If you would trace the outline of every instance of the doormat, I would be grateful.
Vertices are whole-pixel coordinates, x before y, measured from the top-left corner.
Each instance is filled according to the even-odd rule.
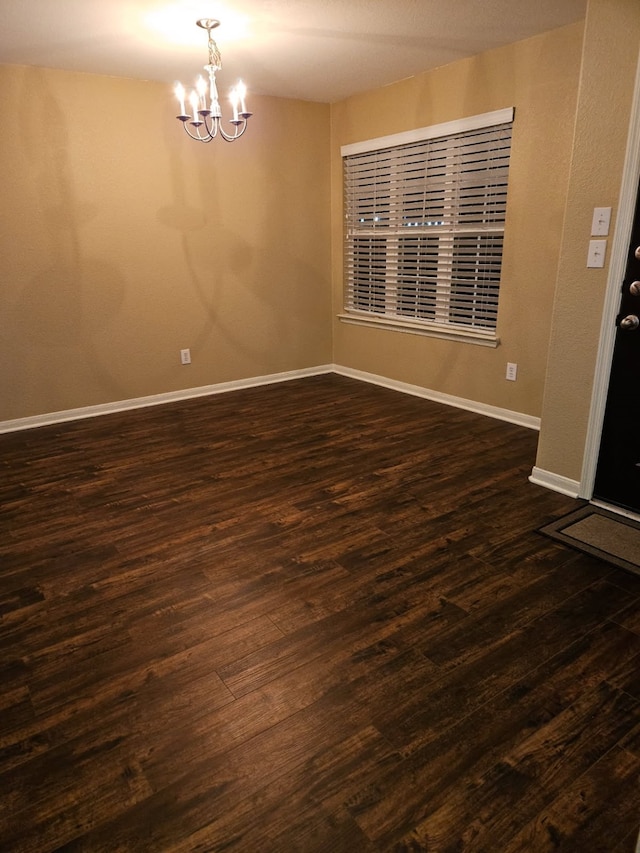
[[[616,514],[591,505],[586,505],[539,529],[539,532],[555,540],[624,569],[640,574],[640,522]]]

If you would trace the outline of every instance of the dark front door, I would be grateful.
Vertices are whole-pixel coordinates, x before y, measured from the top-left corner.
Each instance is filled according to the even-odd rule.
[[[616,322],[617,328],[612,365],[594,492],[594,498],[640,513],[640,195],[639,191],[622,290],[620,310]]]

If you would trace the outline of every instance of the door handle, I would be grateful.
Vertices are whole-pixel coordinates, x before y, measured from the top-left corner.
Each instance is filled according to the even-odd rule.
[[[640,281],[635,280],[637,281],[633,281],[629,287],[629,291],[631,295],[636,296],[640,296]]]
[[[633,331],[637,329],[640,325],[640,318],[636,315],[630,314],[620,320],[619,325],[620,328],[627,331]]]

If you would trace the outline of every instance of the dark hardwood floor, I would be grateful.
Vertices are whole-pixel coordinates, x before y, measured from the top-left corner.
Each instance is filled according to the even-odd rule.
[[[229,851],[246,853],[425,851],[632,853],[639,827],[638,780],[640,769],[640,578],[552,542],[535,529],[575,507],[575,501],[530,484],[537,433],[332,374],[0,436],[2,528],[0,543],[0,846],[3,851]]]

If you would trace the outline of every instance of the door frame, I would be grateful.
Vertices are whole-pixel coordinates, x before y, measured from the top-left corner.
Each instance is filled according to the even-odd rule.
[[[591,500],[593,493],[612,362],[616,331],[615,321],[619,310],[621,283],[624,277],[640,180],[640,60],[639,56],[634,90],[625,158],[615,226],[611,246],[610,259],[595,372],[578,497]]]

